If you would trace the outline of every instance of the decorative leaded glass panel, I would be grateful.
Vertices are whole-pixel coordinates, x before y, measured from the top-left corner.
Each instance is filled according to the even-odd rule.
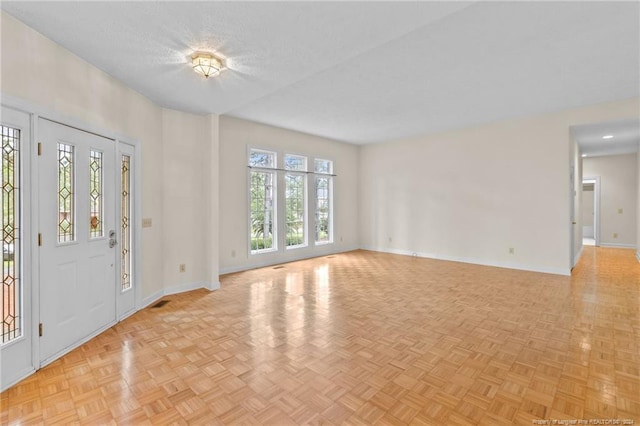
[[[9,127],[1,126],[2,140],[2,202],[3,212],[2,225],[3,267],[2,304],[0,314],[2,325],[1,333],[2,337],[0,343],[6,343],[22,336],[22,289],[20,277],[20,226],[21,222],[20,203],[20,130]]]
[[[90,175],[89,185],[90,211],[90,238],[103,237],[103,173],[102,158],[103,154],[99,151],[91,150],[90,155],[89,171]]]
[[[123,154],[121,165],[121,180],[122,184],[121,193],[121,257],[121,288],[123,291],[132,288],[131,273],[131,229],[130,225],[131,221],[131,195],[130,178],[131,164],[129,156]]]
[[[75,240],[75,226],[74,179],[74,146],[62,143],[58,143],[58,234],[58,242],[63,243]]]

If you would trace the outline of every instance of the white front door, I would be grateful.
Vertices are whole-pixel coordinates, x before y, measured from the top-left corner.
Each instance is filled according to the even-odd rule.
[[[115,159],[115,141],[40,118],[38,122],[38,131],[42,154],[38,157],[39,231],[41,238],[39,250],[40,268],[40,322],[43,326],[40,341],[40,366],[45,365],[116,322],[117,263],[118,247],[116,243],[119,225],[116,220]]]
[[[2,138],[2,178],[1,195],[3,212],[2,225],[3,267],[2,304],[0,308],[0,392],[35,370],[32,347],[33,332],[32,309],[32,286],[30,266],[30,253],[32,237],[28,224],[30,209],[29,191],[30,181],[29,164],[31,139],[30,134],[30,116],[26,113],[2,106],[1,128]]]

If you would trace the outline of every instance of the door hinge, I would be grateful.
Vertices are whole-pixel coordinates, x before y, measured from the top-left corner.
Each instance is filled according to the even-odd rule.
[[[40,142],[38,142],[37,147],[37,155],[40,156],[42,155],[42,143]]]
[[[39,323],[39,337],[42,337],[43,335],[43,324],[41,323]]]
[[[40,233],[38,233],[38,246],[42,246],[42,234]]]

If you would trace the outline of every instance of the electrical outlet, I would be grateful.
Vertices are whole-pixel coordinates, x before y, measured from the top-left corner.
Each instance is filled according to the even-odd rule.
[[[340,237],[340,241],[342,244],[343,240],[343,238],[341,235]]]
[[[513,254],[511,255],[515,254],[515,250],[512,246],[510,249],[509,247],[509,254]]]
[[[236,252],[237,251],[233,250],[231,252],[231,257],[235,258],[236,256]]]
[[[392,237],[388,237],[388,242],[391,243],[392,243]]]
[[[186,272],[186,264],[180,264],[179,267],[179,272],[181,273]]]
[[[618,233],[613,233],[613,238],[618,238]]]

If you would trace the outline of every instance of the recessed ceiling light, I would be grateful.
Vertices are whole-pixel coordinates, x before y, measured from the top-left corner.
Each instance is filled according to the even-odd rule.
[[[582,157],[587,157],[587,154],[582,154]]]
[[[613,135],[607,135],[603,136],[603,139],[612,139],[613,137]]]

